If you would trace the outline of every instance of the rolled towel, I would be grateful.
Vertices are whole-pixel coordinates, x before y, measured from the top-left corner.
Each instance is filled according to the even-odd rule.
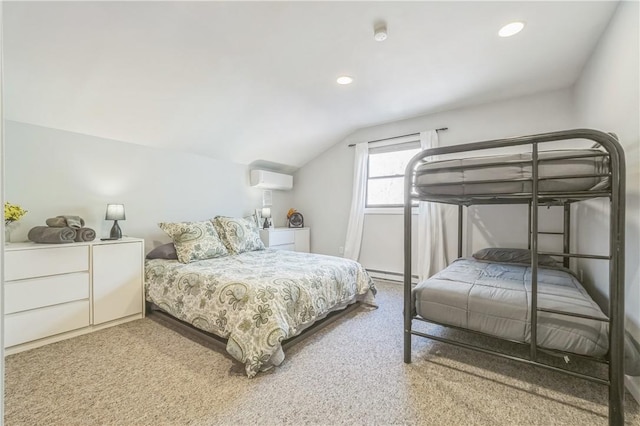
[[[55,218],[50,218],[46,219],[46,225],[50,227],[60,228],[65,227],[67,227],[66,221],[64,218],[60,217],[53,217]]]
[[[85,222],[82,218],[78,216],[68,215],[61,215],[53,218],[46,219],[47,226],[54,227],[63,227],[80,228],[85,226]]]
[[[63,243],[73,243],[76,236],[76,230],[69,227],[59,227],[37,226],[29,230],[28,237],[29,240],[37,243],[50,243],[54,244]]]
[[[76,229],[76,236],[74,240],[77,242],[92,241],[95,239],[96,235],[95,231],[90,228],[86,228],[82,228]]]
[[[78,229],[84,227],[85,223],[85,222],[81,217],[73,215],[62,215],[57,217],[59,217],[64,218],[68,227],[74,228]]]

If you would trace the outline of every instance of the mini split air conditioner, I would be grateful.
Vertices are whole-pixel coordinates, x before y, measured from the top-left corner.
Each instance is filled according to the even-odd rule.
[[[250,176],[251,186],[264,189],[283,190],[291,190],[293,187],[293,176],[264,170],[252,170]]]

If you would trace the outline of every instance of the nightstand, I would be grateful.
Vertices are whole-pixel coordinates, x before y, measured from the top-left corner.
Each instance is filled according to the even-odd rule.
[[[310,228],[292,228],[283,227],[279,228],[260,229],[260,237],[267,248],[281,250],[287,250],[301,252],[310,252]]]

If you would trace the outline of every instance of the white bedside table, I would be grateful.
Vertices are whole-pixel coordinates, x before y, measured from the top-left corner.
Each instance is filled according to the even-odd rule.
[[[310,252],[310,228],[294,228],[283,227],[279,228],[260,229],[260,237],[267,248],[282,250],[287,250],[301,252]]]

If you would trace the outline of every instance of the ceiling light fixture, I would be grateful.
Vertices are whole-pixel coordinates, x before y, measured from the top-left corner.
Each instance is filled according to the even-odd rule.
[[[517,21],[519,22],[513,22],[508,24],[504,26],[499,30],[498,35],[501,37],[509,37],[514,35],[518,33],[524,28],[525,24],[522,22]]]
[[[338,84],[345,85],[351,84],[353,82],[353,78],[349,76],[339,76],[336,81]]]

